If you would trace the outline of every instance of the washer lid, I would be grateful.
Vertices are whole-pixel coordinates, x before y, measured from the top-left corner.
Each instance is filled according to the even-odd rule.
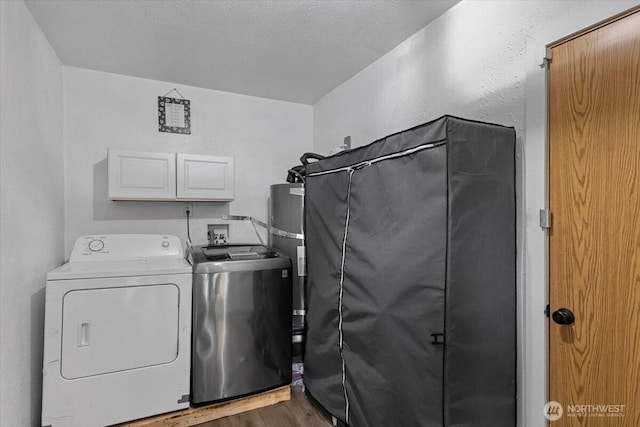
[[[202,253],[207,261],[233,261],[258,259],[273,258],[278,256],[274,251],[262,245],[228,245],[226,246],[202,246],[201,249]]]
[[[106,262],[69,262],[58,268],[49,272],[47,276],[47,280],[66,280],[87,278],[120,277],[174,274],[184,273],[187,274],[192,274],[192,267],[185,259],[179,258],[177,259],[149,260],[147,259],[126,261]]]
[[[194,267],[193,271],[196,275],[201,273],[205,274],[221,272],[230,272],[273,269],[284,269],[291,268],[291,261],[273,250],[262,245],[228,245],[226,246],[193,246],[188,251],[189,258]]]

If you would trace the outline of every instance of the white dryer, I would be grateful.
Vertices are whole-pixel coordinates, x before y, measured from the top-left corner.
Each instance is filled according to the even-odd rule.
[[[104,426],[185,408],[189,406],[190,380],[191,310],[192,267],[184,258],[180,241],[176,236],[153,235],[94,235],[77,239],[68,263],[50,272],[47,277],[46,290],[43,376],[42,426],[74,426],[81,427]]]

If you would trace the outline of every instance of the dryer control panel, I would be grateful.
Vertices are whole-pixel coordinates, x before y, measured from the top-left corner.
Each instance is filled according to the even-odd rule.
[[[104,235],[89,235],[80,237],[76,241],[70,257],[70,262],[97,261],[125,261],[147,259],[170,258],[184,258],[183,251],[179,238],[171,235],[133,234],[106,234]]]

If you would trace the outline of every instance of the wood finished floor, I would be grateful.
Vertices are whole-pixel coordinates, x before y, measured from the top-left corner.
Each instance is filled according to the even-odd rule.
[[[331,420],[321,408],[315,406],[299,387],[292,387],[291,394],[291,400],[255,410],[205,423],[199,425],[199,427],[323,427],[332,426]]]

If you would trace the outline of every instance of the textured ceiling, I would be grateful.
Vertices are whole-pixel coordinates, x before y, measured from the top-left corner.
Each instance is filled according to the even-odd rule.
[[[458,1],[368,1],[364,0],[212,1],[176,0],[172,1],[74,0],[27,0],[26,4],[60,58],[63,64],[102,71],[275,99],[312,104],[426,25],[454,5]]]

